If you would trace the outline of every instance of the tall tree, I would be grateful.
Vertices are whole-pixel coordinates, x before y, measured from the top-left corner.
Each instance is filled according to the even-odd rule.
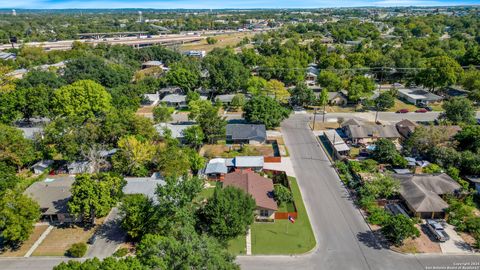
[[[74,116],[86,118],[92,118],[106,113],[111,107],[111,97],[104,87],[90,80],[81,80],[83,81],[78,81],[70,85],[64,86],[54,92],[53,99],[54,112],[58,115],[65,116]]]
[[[289,98],[290,94],[283,83],[277,80],[271,80],[267,82],[266,89],[267,95],[274,98],[281,103],[284,104],[288,103]]]
[[[131,135],[130,136],[122,137],[118,142],[119,151],[113,156],[113,166],[115,170],[124,174],[129,175],[144,176],[148,174],[148,166],[152,161],[155,154],[156,148],[150,141],[142,139],[135,136]]]
[[[33,147],[33,143],[29,140],[24,138],[22,131],[14,127],[8,126],[0,123],[0,162],[2,161],[12,166],[15,166],[19,170],[24,166],[36,160],[37,156],[37,153]]]
[[[454,84],[462,77],[463,70],[457,61],[447,56],[435,56],[427,59],[426,69],[420,71],[417,76],[415,80],[417,83],[422,85],[434,91],[439,88]]]
[[[468,124],[472,124],[476,122],[475,115],[475,110],[472,102],[466,98],[460,97],[456,97],[458,98],[453,98],[444,102],[442,106],[444,110],[443,117],[448,120],[455,124],[464,123]]]
[[[205,226],[210,234],[222,240],[226,240],[234,238],[246,232],[248,226],[253,223],[254,213],[256,206],[255,200],[248,194],[238,188],[232,187],[221,188],[217,187],[214,192],[213,197],[209,199],[200,213],[201,218],[204,222]],[[230,213],[227,215],[224,213]]]
[[[315,103],[315,94],[314,94],[312,89],[308,88],[304,83],[300,83],[290,90],[291,98],[290,100],[293,105],[301,106],[312,105]]]
[[[335,72],[326,70],[322,70],[317,78],[319,85],[331,92],[335,92],[340,91],[343,87],[343,82],[341,78]]]
[[[0,236],[4,242],[14,248],[18,247],[19,244],[28,239],[33,230],[34,223],[40,219],[40,208],[37,203],[27,196],[12,190],[7,190],[0,195]]]
[[[357,102],[372,95],[373,91],[375,87],[374,82],[370,79],[363,76],[356,76],[350,81],[348,89],[348,99],[354,102]]]
[[[172,120],[172,115],[174,111],[174,108],[166,106],[165,104],[159,104],[161,105],[157,106],[153,109],[153,113],[154,121],[157,123],[165,123]]]
[[[255,96],[246,103],[244,107],[244,116],[247,121],[254,123],[260,123],[265,124],[268,129],[274,128],[280,125],[281,121],[288,117],[289,113],[287,109],[283,107],[274,99],[270,97],[264,96]]]
[[[125,184],[125,180],[119,176],[116,176],[109,174],[102,173],[93,175],[85,174],[77,175],[71,189],[72,196],[71,197],[67,204],[70,213],[75,216],[81,217],[83,221],[93,223],[95,218],[107,215],[112,207],[119,201],[123,194],[122,189]]]
[[[209,85],[216,90],[216,93],[227,93],[236,92],[241,89],[244,89],[249,76],[249,71],[243,64],[237,55],[233,51],[232,49],[220,49],[216,48],[206,56],[203,62],[205,67],[208,71],[209,77]]]
[[[124,198],[120,207],[120,212],[122,219],[121,225],[123,229],[127,231],[128,236],[135,240],[140,239],[149,231],[149,227],[155,224],[151,224],[151,218],[154,214],[154,205],[152,200],[147,197],[143,194],[132,194]]]

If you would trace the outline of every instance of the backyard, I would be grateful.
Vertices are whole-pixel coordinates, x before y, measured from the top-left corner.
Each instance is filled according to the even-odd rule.
[[[298,212],[298,217],[293,224],[287,220],[276,220],[272,223],[254,223],[252,226],[252,252],[254,255],[263,254],[267,255],[276,254],[301,254],[309,251],[315,247],[316,243],[311,226],[303,201],[300,191],[295,178],[289,177],[292,192]]]
[[[272,144],[258,145],[247,145],[241,146],[237,145],[229,146],[228,145],[219,143],[219,144],[208,145],[204,145],[200,151],[200,154],[208,158],[221,157],[228,158],[232,158],[236,156],[274,156],[274,149]]]

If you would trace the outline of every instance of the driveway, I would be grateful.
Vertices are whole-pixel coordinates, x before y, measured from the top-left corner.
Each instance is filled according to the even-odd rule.
[[[440,246],[443,254],[470,254],[473,252],[472,251],[469,245],[465,243],[465,241],[460,237],[456,231],[455,231],[453,226],[449,224],[445,224],[444,229],[450,237],[450,239],[444,243],[440,243]]]
[[[126,235],[124,231],[120,228],[120,222],[119,209],[116,207],[114,207],[106,218],[104,223],[95,234],[96,236],[96,240],[94,244],[89,247],[86,257],[90,258],[95,257],[102,258],[102,259],[112,255],[116,250],[120,244],[122,244],[125,240]]]
[[[282,157],[281,160],[281,162],[277,163],[273,163],[268,162],[264,163],[264,169],[270,170],[283,171],[289,176],[291,176],[296,177],[290,157]]]

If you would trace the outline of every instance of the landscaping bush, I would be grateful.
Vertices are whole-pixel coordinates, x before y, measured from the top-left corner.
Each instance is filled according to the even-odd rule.
[[[284,203],[292,202],[293,201],[293,197],[291,191],[286,187],[281,184],[275,184],[274,187],[274,197],[278,204],[280,205]]]
[[[370,224],[377,225],[382,225],[386,223],[388,221],[387,220],[392,216],[383,209],[379,207],[375,206],[368,210],[369,214],[368,218],[367,216],[367,220]]]
[[[87,247],[86,243],[80,242],[81,243],[76,243],[71,246],[67,251],[67,256],[78,258],[82,257],[86,254],[87,248]]]
[[[416,237],[420,236],[419,230],[414,226],[414,222],[409,218],[403,215],[395,215],[397,216],[392,216],[385,221],[384,227],[381,229],[387,239],[391,241],[394,245],[398,246],[402,244],[404,240],[410,237]]]
[[[429,174],[440,173],[442,172],[442,168],[439,165],[432,163],[423,168],[423,173]]]
[[[116,250],[113,255],[115,257],[123,257],[127,255],[128,253],[128,249],[126,248],[121,248],[117,250]]]

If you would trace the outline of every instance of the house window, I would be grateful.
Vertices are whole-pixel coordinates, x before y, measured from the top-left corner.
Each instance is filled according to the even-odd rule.
[[[269,215],[269,211],[267,210],[261,209],[260,212],[260,216],[264,217],[268,217]]]

